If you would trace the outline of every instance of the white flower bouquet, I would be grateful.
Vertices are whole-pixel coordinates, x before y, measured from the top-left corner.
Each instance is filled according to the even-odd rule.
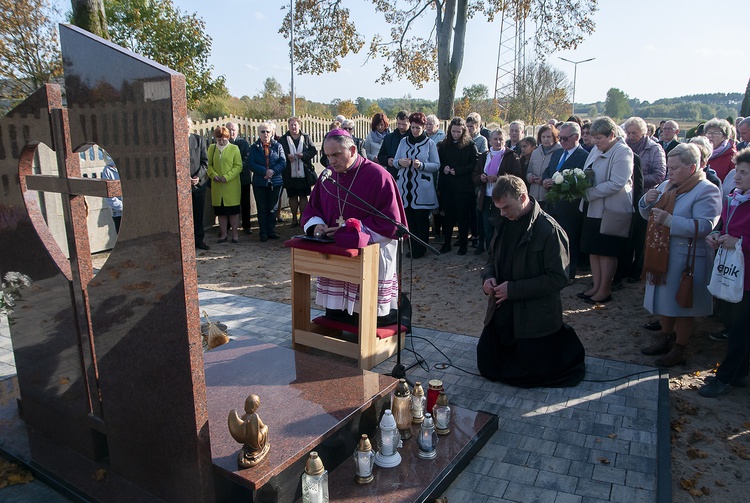
[[[561,201],[565,201],[572,202],[584,196],[586,189],[590,188],[591,184],[584,171],[578,168],[566,169],[554,173],[552,177],[553,183],[546,195],[546,200],[550,203],[554,204]]]
[[[15,307],[15,301],[21,297],[21,289],[30,286],[31,282],[30,278],[26,275],[15,272],[9,272],[4,276],[4,281],[0,283],[0,316],[5,315],[9,317],[13,312],[13,307]]]

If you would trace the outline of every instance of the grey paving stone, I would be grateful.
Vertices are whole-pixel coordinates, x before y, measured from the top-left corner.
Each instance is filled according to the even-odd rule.
[[[613,486],[610,501],[614,503],[649,503],[653,501],[653,492],[626,486]]]
[[[504,493],[509,483],[508,481],[487,477],[483,477],[476,486],[475,492],[482,495],[486,495],[494,498],[501,497]]]
[[[555,500],[556,492],[549,490],[526,485],[521,483],[511,482],[505,492],[503,497],[511,501],[515,501],[525,503],[548,503]]]
[[[607,413],[601,412],[597,412],[595,419],[596,423],[605,425],[609,425],[610,427],[621,426],[623,421],[623,416]]]
[[[570,463],[570,467],[568,473],[568,475],[585,479],[591,479],[593,473],[593,469],[594,465],[590,464],[585,460],[571,460]]]
[[[537,487],[552,490],[563,493],[573,494],[576,488],[579,478],[545,471],[540,471],[534,484]]]
[[[606,451],[613,453],[617,453],[630,454],[630,442],[616,438],[612,438],[596,436],[588,436],[584,445],[587,448]]]
[[[599,464],[594,467],[592,476],[592,480],[607,482],[613,484],[625,485],[626,477],[626,470],[616,468],[606,465]]]
[[[656,491],[656,473],[645,473],[637,471],[629,470],[627,472],[625,485],[636,488],[651,491]]]
[[[530,453],[531,452],[519,449],[513,449],[508,451],[504,457],[503,456],[502,462],[516,465],[525,466],[527,463]]]
[[[478,494],[472,491],[468,491],[452,486],[442,495],[447,498],[450,503],[485,503],[489,500],[487,496]]]
[[[656,469],[656,461],[654,458],[650,458],[625,454],[617,454],[615,465],[618,468],[646,473],[655,473]]]
[[[555,503],[582,503],[582,497],[574,494],[558,493],[554,502]]]
[[[552,428],[547,428],[544,432],[542,436],[543,439],[555,442],[579,446],[584,446],[587,436],[586,434],[582,433],[568,431]]]
[[[535,469],[500,462],[496,462],[490,470],[488,475],[494,478],[533,486],[539,471]]]
[[[575,461],[582,461],[588,459],[589,455],[590,449],[583,447],[559,443],[554,452],[554,456]]]
[[[461,473],[460,473],[452,485],[459,489],[463,489],[469,491],[474,491],[477,485],[483,477],[479,474],[470,472],[465,470]]]
[[[483,456],[479,453],[474,457],[466,468],[466,471],[473,473],[477,473],[482,475],[486,475],[488,473],[494,462],[494,460]]]
[[[610,483],[588,480],[581,478],[578,482],[576,489],[575,494],[582,496],[588,496],[605,500],[609,500],[612,487]]]
[[[530,451],[546,454],[553,454],[556,450],[558,445],[557,442],[548,441],[542,439],[525,436],[520,441],[518,446],[523,449]]]
[[[564,475],[568,474],[570,467],[571,461],[569,460],[556,457],[539,453],[531,453],[527,462],[527,466],[533,468],[543,471],[551,472]]]
[[[637,456],[652,458],[656,458],[656,454],[657,450],[656,444],[647,444],[636,442],[630,442],[630,447],[629,454]]]

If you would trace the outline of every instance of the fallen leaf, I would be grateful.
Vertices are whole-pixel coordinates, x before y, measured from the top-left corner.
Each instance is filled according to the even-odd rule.
[[[92,479],[96,481],[102,481],[106,479],[107,475],[107,471],[104,469],[97,469],[92,476]]]
[[[724,487],[725,485],[725,483],[724,482],[719,480],[715,480],[715,485],[719,486],[720,487]]]
[[[700,497],[704,494],[703,493],[701,490],[692,488],[694,489],[689,489],[689,494],[694,497]]]
[[[710,493],[710,489],[707,487],[704,486],[700,488],[701,492],[705,495],[709,495]]]
[[[681,479],[680,483],[682,488],[686,490],[688,490],[694,487],[696,482],[694,481],[696,480],[688,479]]]
[[[688,448],[686,452],[688,458],[693,459],[704,459],[708,457],[708,453],[699,449],[693,448]]]
[[[61,377],[58,382],[59,382],[60,385],[65,385],[69,384],[70,380],[68,377]]]
[[[607,438],[613,439],[617,437],[617,434],[613,433],[610,434],[606,436],[609,437]]]
[[[746,422],[741,425],[745,428],[749,428],[750,430],[750,422]]]
[[[596,459],[603,464],[610,464],[610,461],[606,458],[600,457]]]

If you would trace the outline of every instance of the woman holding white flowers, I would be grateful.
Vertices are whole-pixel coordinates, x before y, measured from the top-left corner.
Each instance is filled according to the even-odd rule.
[[[633,213],[632,194],[633,152],[618,135],[617,126],[611,118],[605,116],[597,119],[591,124],[590,132],[594,142],[594,146],[585,163],[585,171],[590,171],[593,178],[592,187],[586,190],[585,198],[588,202],[587,208],[581,203],[582,210],[586,213],[583,225],[581,241],[581,251],[590,254],[590,260],[593,282],[591,287],[578,295],[583,301],[592,304],[605,303],[611,300],[611,286],[617,267],[617,257],[628,238],[602,234],[600,230],[605,209],[611,211],[625,213]]]
[[[543,186],[549,189],[553,183],[562,183],[561,173],[565,170],[583,170],[589,153],[580,146],[581,128],[576,122],[564,122],[559,129],[558,137],[561,148],[552,154],[549,164],[543,175]],[[547,212],[558,222],[568,235],[570,246],[569,280],[573,281],[576,275],[580,252],[580,243],[584,217],[579,208],[580,204],[580,198],[570,201],[561,201],[554,203],[548,201]]]

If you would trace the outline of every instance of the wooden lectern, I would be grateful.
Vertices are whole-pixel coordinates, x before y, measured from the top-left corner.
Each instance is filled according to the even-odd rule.
[[[293,238],[284,244],[291,249],[292,289],[292,340],[295,349],[306,346],[355,359],[361,369],[370,369],[391,356],[397,351],[396,326],[377,327],[377,300],[379,253],[379,244],[373,244],[361,249],[345,249],[332,244],[321,244]],[[311,291],[310,286],[310,276],[321,276],[356,284],[360,286],[360,309],[358,326],[329,323],[321,317],[311,321],[310,314]],[[356,342],[351,342],[343,338],[343,332],[352,332],[356,337]],[[402,325],[401,335],[403,348],[405,330]]]

